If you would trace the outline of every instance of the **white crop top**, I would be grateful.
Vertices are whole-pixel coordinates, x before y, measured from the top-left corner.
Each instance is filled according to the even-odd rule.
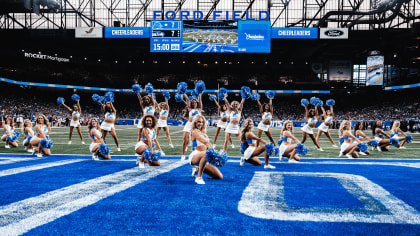
[[[115,117],[114,113],[108,112],[105,114],[105,119],[110,118],[111,119],[115,119]]]
[[[154,115],[155,111],[155,110],[153,106],[147,106],[143,111],[143,115],[148,115],[146,114]]]
[[[80,117],[80,113],[76,111],[73,111],[72,116],[75,117],[79,118]]]
[[[228,118],[229,116],[229,115],[228,111],[223,111],[225,112],[221,112],[220,115],[221,118]]]
[[[189,113],[189,117],[192,118],[193,118],[201,113],[199,111],[198,109],[192,109]]]
[[[156,133],[154,129],[145,128],[148,130],[149,134],[149,136],[150,140],[154,141],[152,140],[156,139]],[[144,140],[147,140],[145,136],[140,137]]]
[[[264,112],[263,117],[262,115],[262,119],[272,119],[272,116],[270,112]]]
[[[168,117],[169,113],[168,110],[161,110],[159,114],[159,117]]]
[[[92,128],[97,135],[102,138],[102,133],[98,130],[96,128]],[[97,139],[95,135],[91,135],[92,139],[95,140]]]
[[[333,117],[329,116],[328,115],[324,122],[329,123],[333,121]]]
[[[317,121],[317,120],[314,116],[313,118],[309,118],[308,121],[308,123],[316,123]]]
[[[241,113],[239,112],[233,112],[233,110],[230,114],[230,119],[241,119]]]

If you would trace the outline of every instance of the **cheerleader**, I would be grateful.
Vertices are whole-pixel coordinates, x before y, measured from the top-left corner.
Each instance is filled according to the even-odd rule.
[[[308,134],[311,139],[319,151],[324,151],[319,145],[314,135],[313,129],[315,126],[317,122],[318,113],[317,106],[313,109],[312,108],[308,110],[308,108],[305,104],[305,118],[306,118],[308,122],[305,126],[301,128],[303,137],[301,143],[303,144],[306,140]]]
[[[5,148],[16,147],[18,147],[18,143],[17,140],[13,142],[8,139],[8,136],[11,137],[14,135],[14,120],[12,117],[8,117],[7,116],[6,121],[1,122],[3,123],[4,134],[1,138],[5,143]]]
[[[400,120],[399,122],[398,120],[394,122],[390,131],[389,131],[391,139],[392,138],[396,138],[400,141],[399,146],[400,149],[404,149],[407,148],[403,146],[406,140],[405,141],[405,136],[407,136],[400,128]]]
[[[225,130],[228,124],[229,114],[230,114],[228,111],[228,107],[225,103],[223,106],[220,106],[216,99],[214,101],[218,109],[219,115],[220,113],[220,118],[218,122],[217,123],[216,132],[214,137],[213,148],[216,148],[216,142],[221,129],[223,129]],[[232,148],[236,148],[235,147],[232,141],[231,136],[229,139]]]
[[[288,120],[284,122],[284,123],[280,133],[281,143],[279,149],[279,156],[280,160],[284,157],[290,158],[288,162],[296,162],[300,161],[300,158],[296,152],[296,146],[301,142],[294,136],[293,131],[293,125],[292,121]],[[293,140],[297,144],[291,144]]]
[[[82,144],[86,144],[85,143],[83,139],[83,136],[81,132],[80,118],[81,114],[81,107],[79,101],[78,99],[76,104],[73,105],[73,109],[66,105],[67,104],[62,103],[63,106],[71,113],[72,117],[70,123],[70,128],[69,139],[68,143],[69,145],[73,142],[71,141],[72,137],[73,130],[75,127],[80,137],[81,141]]]
[[[364,129],[364,123],[359,121],[357,123],[356,121],[354,132],[355,137],[361,141],[369,143],[371,140],[370,138],[366,136],[362,130]],[[370,153],[369,151],[363,152],[359,150],[358,149],[356,150],[360,152],[358,153],[363,156],[368,155],[370,155]]]
[[[264,152],[264,158],[265,162],[264,169],[274,169],[277,168],[269,164],[269,156],[266,150],[266,146],[257,146],[257,142],[260,142],[266,145],[266,141],[256,136],[252,133],[253,123],[252,119],[246,119],[242,125],[241,134],[241,142],[243,143],[247,142],[248,146],[244,153],[243,157],[241,157],[240,165],[243,166],[247,162],[256,166],[260,166],[262,164],[257,156]]]
[[[142,127],[140,132],[141,138],[135,146],[135,151],[138,156],[137,159],[136,165],[139,165],[139,168],[145,168],[144,161],[150,166],[160,166],[160,161],[157,159],[153,160],[153,158],[149,159],[145,158],[145,152],[150,151],[151,156],[158,154],[153,152],[155,145],[160,149],[159,144],[156,140],[156,133],[155,129],[157,122],[156,117],[150,114],[146,114],[148,115],[143,116],[142,123]]]
[[[391,138],[388,134],[383,131],[382,126],[382,122],[378,120],[372,125],[372,133],[374,138],[379,144],[379,146],[377,148],[378,151],[389,151],[389,147],[387,146],[391,145],[390,140]],[[385,139],[382,137],[385,137],[389,139]]]
[[[30,144],[33,148],[34,154],[37,153],[37,157],[42,157],[43,153],[45,155],[51,155],[50,147],[46,147],[46,146],[41,147],[41,142],[44,140],[48,142],[49,138],[49,133],[51,132],[51,128],[48,120],[46,116],[41,114],[37,116],[36,121],[35,130],[35,134],[32,139],[31,138]]]
[[[140,93],[137,93],[137,95],[139,102],[141,108],[143,112],[143,116],[148,115],[154,115],[155,111],[156,103],[153,97],[153,95],[147,95],[142,97]],[[142,119],[141,117],[137,126],[138,130],[138,141],[140,141],[141,137],[141,129],[143,128],[142,125]]]
[[[259,100],[258,98],[257,101],[259,108],[260,113],[262,117],[262,119],[257,128],[258,129],[257,134],[258,138],[261,138],[262,132],[263,130],[271,142],[275,145],[275,143],[271,133],[270,126],[271,121],[273,116],[273,112],[272,99],[269,99],[269,104],[265,103],[262,105]],[[257,140],[256,145],[257,148],[259,145],[259,140]]]
[[[89,147],[89,151],[93,154],[92,159],[95,160],[99,160],[98,156],[106,160],[110,160],[111,158],[108,151],[108,153],[104,153],[100,151],[100,146],[105,144],[104,140],[102,138],[102,133],[100,132],[100,128],[98,120],[96,118],[92,118],[88,123],[88,129],[90,137],[92,141],[92,142]]]
[[[231,138],[231,134],[234,134],[240,142],[241,141],[239,131],[239,123],[241,118],[241,114],[243,107],[243,106],[245,99],[242,99],[240,103],[236,101],[232,101],[230,105],[226,97],[225,100],[225,105],[226,103],[228,107],[229,117],[229,123],[226,128],[225,133],[224,152],[227,152],[227,148],[228,142]]]
[[[23,123],[23,134],[25,134],[25,138],[23,142],[24,147],[27,152],[32,152],[32,148],[30,142],[33,136],[34,136],[34,132],[32,128],[32,124],[30,120],[29,119],[25,119]]]
[[[191,167],[192,165],[193,171],[192,176],[194,177],[195,173],[198,172],[198,174],[194,181],[198,184],[205,184],[205,183],[202,177],[203,172],[215,179],[222,179],[223,177],[222,173],[220,172],[218,168],[208,163],[207,164],[206,153],[207,149],[212,147],[206,132],[207,124],[205,117],[201,115],[196,115],[191,124],[191,138],[193,146],[193,151],[189,157]]]
[[[169,142],[169,146],[174,149],[174,145],[172,143],[171,138],[169,132],[169,128],[167,124],[167,120],[169,115],[169,108],[168,99],[165,98],[165,102],[163,102],[159,103],[158,108],[159,114],[159,118],[157,122],[157,127],[156,138],[158,138],[161,128],[163,129]]]
[[[193,120],[197,115],[201,115],[202,109],[202,94],[198,95],[198,98],[196,99],[189,100],[188,96],[185,93],[184,96],[186,104],[186,108],[188,113],[188,120],[184,127],[183,132],[183,136],[182,153],[181,160],[185,160],[185,153],[187,149],[187,144],[188,146],[191,130],[191,125]]]
[[[105,142],[107,133],[109,131],[114,140],[117,147],[117,151],[121,151],[119,144],[118,138],[116,133],[114,125],[116,117],[116,110],[112,102],[109,101],[104,104],[101,103],[101,109],[104,114],[104,120],[101,125],[100,127],[102,135],[102,138]]]
[[[321,106],[321,109],[323,113],[322,116],[324,119],[323,123],[318,127],[318,131],[316,139],[316,141],[319,145],[319,140],[322,133],[326,133],[325,134],[328,138],[332,144],[332,145],[335,149],[337,146],[332,138],[330,133],[329,131],[329,127],[332,123],[334,115],[333,110],[333,106],[330,106],[330,109],[326,111],[325,110],[323,106]]]
[[[350,121],[346,120],[340,124],[340,126],[339,131],[338,131],[340,139],[344,142],[341,143],[341,148],[340,152],[339,157],[345,155],[350,159],[354,158],[358,158],[359,156],[356,151],[358,147],[359,146],[357,146],[360,141],[359,139],[354,136],[351,132],[351,125]],[[355,142],[352,141],[354,140]]]

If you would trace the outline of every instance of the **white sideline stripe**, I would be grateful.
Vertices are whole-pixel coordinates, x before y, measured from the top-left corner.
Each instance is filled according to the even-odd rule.
[[[17,174],[30,171],[44,169],[46,168],[59,166],[69,164],[84,161],[88,161],[85,159],[75,159],[71,160],[66,160],[54,162],[46,163],[35,165],[23,167],[15,168],[2,171],[0,171],[0,177],[16,174]]]
[[[352,162],[340,162],[330,161],[310,162],[298,162],[290,163],[286,161],[272,161],[271,159],[270,163],[283,164],[299,165],[304,164],[308,165],[309,164],[317,164],[315,165],[322,164],[326,164],[331,165],[329,164],[340,165],[377,165],[396,166],[407,167],[416,168],[420,168],[420,163],[416,163],[398,162],[356,162],[358,161]],[[229,163],[238,163],[241,161],[237,160],[228,160]]]
[[[170,171],[187,163],[178,161],[170,163],[167,161],[160,162],[169,164],[158,167],[147,167],[143,171],[136,167],[112,174],[100,177],[43,194],[35,197],[24,199],[24,200],[0,207],[0,231],[2,235],[20,235],[27,232],[32,229],[53,221],[61,217],[93,204],[114,194],[125,190],[159,175]]]
[[[18,162],[27,161],[38,160],[43,158],[4,158],[9,160],[4,161],[0,161],[0,165],[9,164]]]

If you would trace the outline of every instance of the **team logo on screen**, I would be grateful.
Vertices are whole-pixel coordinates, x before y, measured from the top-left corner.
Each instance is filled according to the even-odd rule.
[[[246,40],[265,40],[265,39],[264,35],[251,34],[245,33],[244,33],[246,36]]]

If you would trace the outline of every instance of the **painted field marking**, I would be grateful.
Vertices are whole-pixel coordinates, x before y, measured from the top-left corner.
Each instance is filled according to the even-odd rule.
[[[238,211],[249,216],[264,219],[271,219],[287,221],[304,221],[327,222],[351,222],[374,223],[409,224],[420,224],[420,213],[415,209],[393,195],[380,186],[361,176],[357,175],[338,173],[306,172],[265,172],[257,171],[247,187],[244,191],[238,205]],[[366,206],[364,210],[351,211],[350,209],[331,209],[328,211],[321,211],[322,208],[306,208],[288,207],[284,197],[284,176],[303,176],[308,177],[331,178],[337,179],[348,192],[354,196]],[[383,205],[387,211],[378,211],[378,207],[373,203],[376,201]]]
[[[2,171],[0,171],[0,177],[16,174],[17,174],[30,171],[38,170],[47,168],[59,166],[69,164],[75,163],[83,161],[88,161],[85,159],[74,159],[72,160],[65,160],[40,164],[22,167],[4,170]]]
[[[39,160],[44,158],[16,158],[10,157],[12,158],[4,158],[9,160],[2,161],[1,160],[0,165],[10,164],[19,162],[26,161]]]
[[[132,168],[109,175],[103,176],[56,190],[34,197],[29,198],[0,207],[0,231],[2,235],[20,235],[27,232],[32,229],[53,221],[61,217],[93,204],[103,199],[125,190],[159,175],[170,171],[187,163],[188,162],[172,161],[161,160],[162,166],[158,167],[148,167],[142,170],[137,167]]]
[[[310,162],[300,162],[290,163],[286,161],[276,161],[270,160],[270,163],[284,164],[297,165],[303,165],[314,164],[318,165],[321,164],[325,164],[332,165],[330,164],[337,165],[375,165],[396,166],[407,167],[416,168],[420,168],[420,162],[411,162],[413,163],[405,162],[362,162],[358,161],[346,162],[328,161]],[[237,160],[228,160],[229,163],[238,163],[241,161]]]

